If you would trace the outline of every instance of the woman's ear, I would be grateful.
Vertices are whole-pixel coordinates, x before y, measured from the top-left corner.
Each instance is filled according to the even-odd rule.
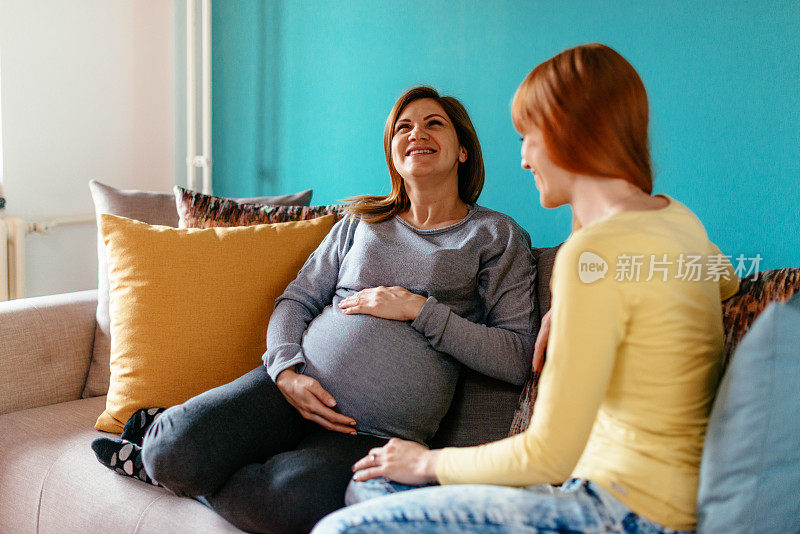
[[[462,163],[466,162],[468,155],[467,151],[464,147],[460,147],[459,152],[458,160],[461,164]]]

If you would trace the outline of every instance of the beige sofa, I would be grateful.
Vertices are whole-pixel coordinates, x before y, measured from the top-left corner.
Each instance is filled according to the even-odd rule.
[[[98,359],[108,355],[108,296],[101,298],[98,313],[98,293],[108,290],[104,249],[101,240],[98,247],[100,290],[49,296],[0,303],[0,534],[45,533],[164,533],[241,532],[210,510],[193,500],[175,497],[169,491],[118,475],[98,463],[89,445],[95,437],[110,435],[92,430],[98,416],[105,408],[105,393],[108,387],[108,368],[98,364]],[[524,395],[520,405],[521,388],[466,371],[462,374],[450,409],[431,443],[432,447],[472,445],[505,437],[511,428],[520,431],[535,395]],[[92,180],[90,187],[98,213],[109,213],[160,225],[179,226],[175,195],[171,193],[120,190]],[[539,261],[539,317],[549,306],[549,275],[556,249],[532,249]],[[288,205],[308,205],[312,192],[308,190],[294,195],[227,200]]]
[[[89,291],[11,301],[0,306],[0,463],[0,534],[49,533],[224,533],[241,531],[196,501],[175,496],[163,489],[117,475],[100,464],[89,446],[92,439],[105,434],[92,429],[97,418],[105,406],[105,396],[80,399],[91,359],[94,338],[97,291]]]
[[[92,439],[110,435],[93,429],[96,419],[105,407],[105,396],[81,398],[91,362],[96,331],[97,290],[0,302],[0,534],[51,533],[212,533],[242,532],[212,511],[194,500],[177,497],[164,489],[120,476],[100,464],[90,447]],[[458,384],[452,405],[431,442],[432,447],[473,445],[501,438],[524,428],[529,410],[517,408],[535,400],[535,395],[519,395],[533,386],[518,387],[466,371]],[[556,248],[532,250],[539,261],[539,317],[549,308],[550,296],[548,283]]]
[[[87,291],[0,303],[0,534],[51,533],[217,533],[242,532],[196,501],[175,496],[166,490],[115,474],[97,461],[89,445],[92,439],[105,434],[92,429],[97,417],[105,408],[105,396],[81,399],[93,351],[96,323],[97,291]],[[500,438],[510,429],[511,435],[527,428],[536,395],[535,381],[530,380],[522,389],[522,395],[504,385],[473,378],[460,381],[454,401],[431,445],[467,445]],[[758,273],[756,278],[743,279],[739,293],[723,304],[726,363],[752,322],[771,301],[785,301],[800,289],[800,269],[783,269]],[[540,318],[550,306],[549,280],[556,249],[533,249],[538,261],[537,292]],[[476,406],[485,405],[488,398],[496,411],[489,419],[483,411],[476,413]]]

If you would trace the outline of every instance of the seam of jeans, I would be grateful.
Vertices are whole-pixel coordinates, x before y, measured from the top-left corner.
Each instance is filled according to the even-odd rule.
[[[398,491],[394,486],[389,480],[385,478],[381,478],[380,483],[387,492],[391,494],[398,493]]]
[[[586,493],[595,503],[595,507],[602,520],[614,530],[611,531],[621,532],[625,532],[624,525],[625,520],[632,515],[635,516],[637,515],[628,509],[628,514],[619,519],[612,516],[602,499],[594,489],[591,482],[587,480],[584,483],[582,487]]]
[[[348,522],[348,527],[362,527],[378,526],[388,524],[414,524],[412,523],[445,525],[449,524],[458,525],[485,526],[505,527],[510,528],[517,527],[534,528],[541,533],[547,533],[586,534],[594,534],[591,532],[582,530],[580,531],[568,531],[556,528],[553,529],[549,528],[545,529],[524,523],[492,523],[484,521],[452,519],[437,519],[429,517],[417,519],[410,519],[404,516],[403,517],[383,518],[364,518],[358,522]],[[603,531],[596,531],[599,534]]]
[[[640,515],[626,507],[628,511],[624,516],[617,520],[610,516],[602,500],[595,490],[588,484],[585,491],[599,504],[599,510],[613,527],[617,529],[621,532],[626,532],[626,524],[631,523],[636,523],[638,529],[641,522],[645,522],[650,527],[660,534],[669,534],[673,532],[676,534],[686,532],[684,531],[675,531],[667,528]]]
[[[432,517],[426,511],[424,518],[415,519],[408,518],[403,511],[398,514],[390,518],[361,517],[357,522],[351,520],[346,522],[348,527],[373,526],[377,526],[382,524],[399,523],[434,523],[438,525],[445,525],[449,524],[462,525],[487,526],[504,527],[510,528],[517,527],[522,527],[530,529],[535,529],[537,533],[544,534],[550,533],[573,534],[606,534],[610,531],[602,527],[595,530],[590,530],[583,528],[579,530],[566,530],[561,527],[546,527],[526,522],[494,522],[486,520],[479,521],[474,515],[470,514],[467,519],[453,518],[436,518]]]

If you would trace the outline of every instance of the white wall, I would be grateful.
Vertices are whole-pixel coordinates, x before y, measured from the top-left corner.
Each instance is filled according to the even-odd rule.
[[[34,221],[94,213],[87,182],[93,178],[121,188],[170,191],[174,181],[174,37],[173,2],[165,0],[0,0],[0,54],[4,180],[3,186],[7,201],[6,214]],[[26,242],[26,297],[97,288],[96,227],[91,223],[57,228],[46,235],[30,234]]]

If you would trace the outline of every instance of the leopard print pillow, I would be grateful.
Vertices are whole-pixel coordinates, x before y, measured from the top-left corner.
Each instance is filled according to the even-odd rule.
[[[240,226],[308,220],[330,214],[334,215],[337,222],[342,216],[340,205],[307,206],[282,206],[240,202],[235,200],[207,195],[178,186],[174,186],[174,191],[180,222],[180,228],[206,228]]]
[[[741,340],[760,313],[773,301],[787,302],[796,292],[800,291],[800,268],[784,268],[775,270],[763,271],[746,277],[740,280],[740,289],[736,294],[722,303],[723,318],[724,338],[723,364],[726,368],[733,353]]]

